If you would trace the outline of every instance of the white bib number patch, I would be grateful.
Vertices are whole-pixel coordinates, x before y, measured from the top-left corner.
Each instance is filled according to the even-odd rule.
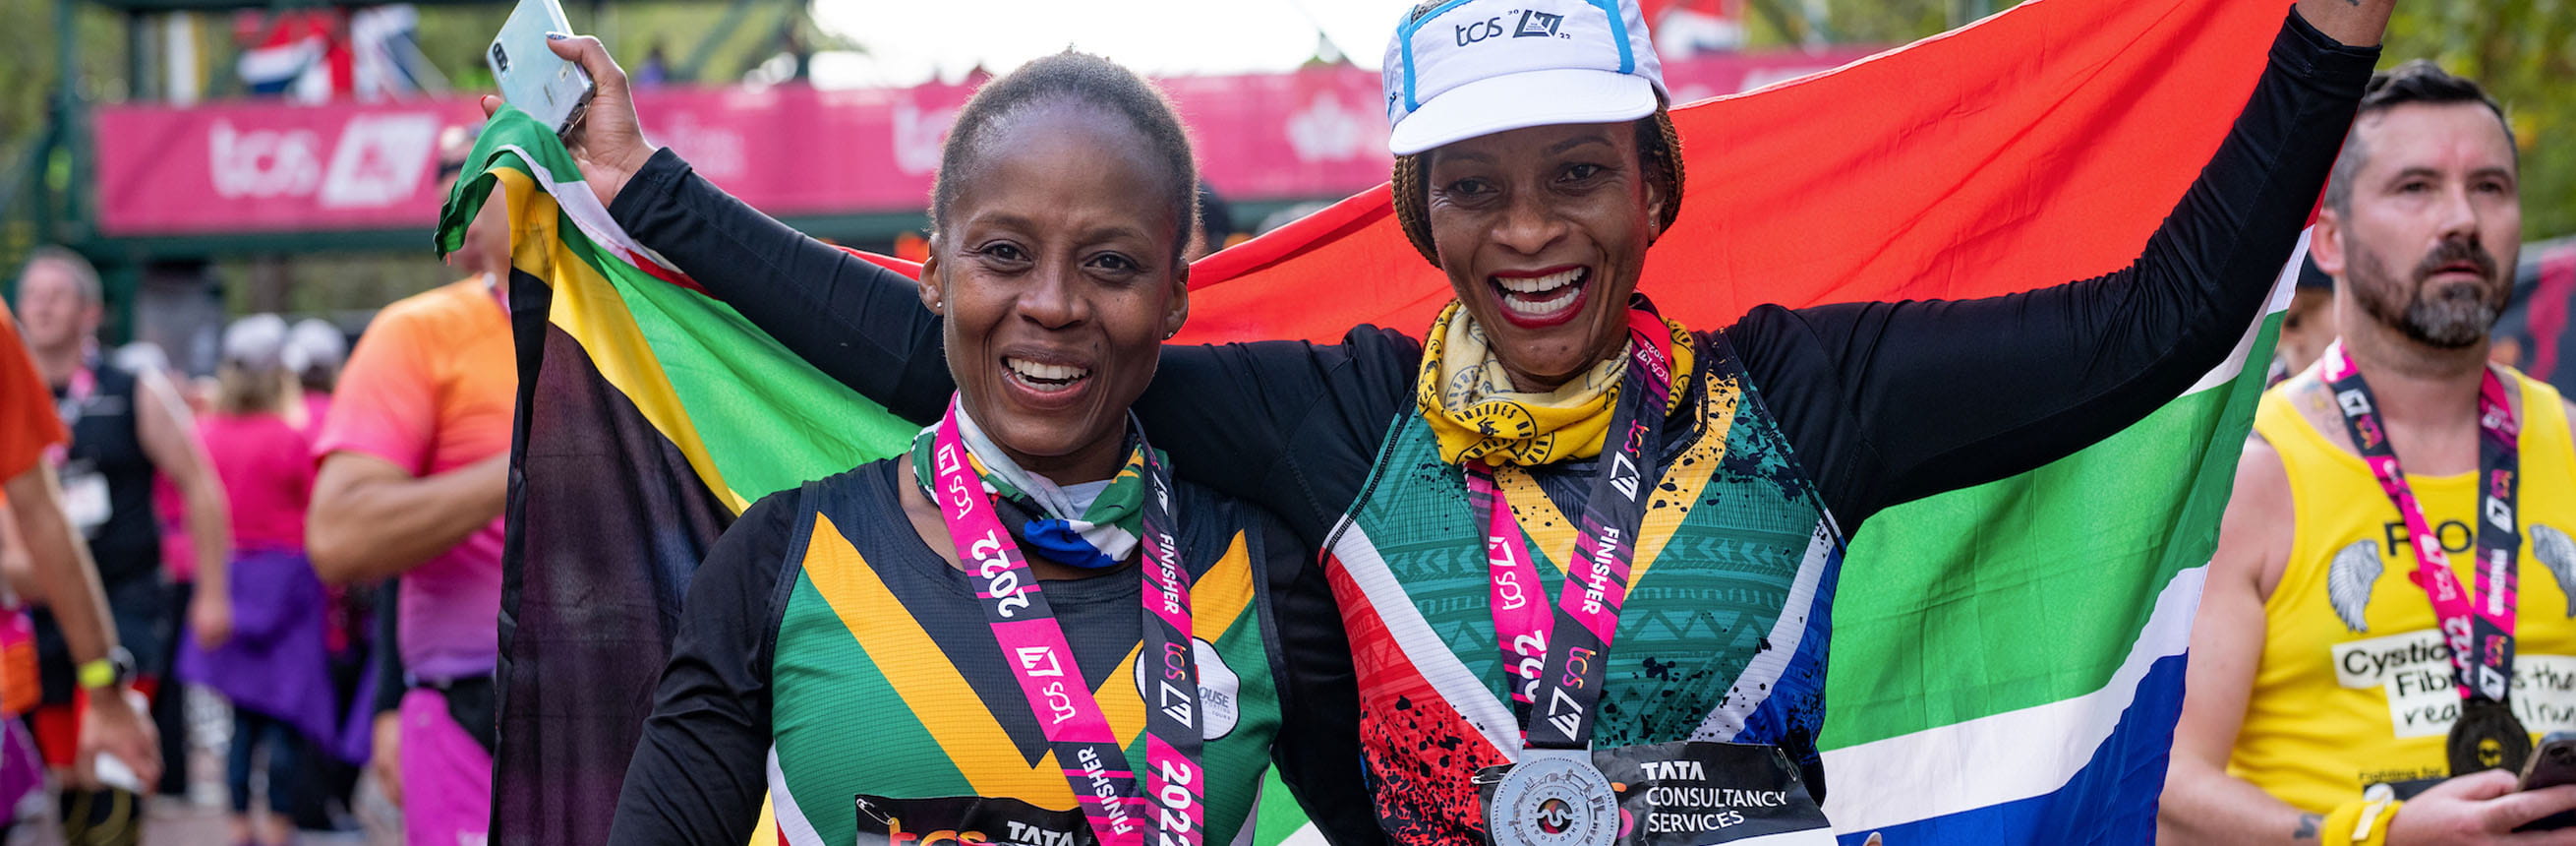
[[[2331,651],[2338,682],[2348,689],[2381,689],[2387,701],[2394,738],[2445,737],[2458,714],[2460,702],[2447,649],[2439,630],[2425,629],[2336,645]],[[2515,713],[2532,732],[2576,731],[2576,657],[2525,653],[2516,654],[2510,700]]]

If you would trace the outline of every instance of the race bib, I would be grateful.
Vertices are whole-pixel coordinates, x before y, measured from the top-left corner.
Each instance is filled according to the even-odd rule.
[[[98,531],[112,516],[113,508],[106,479],[82,462],[65,466],[61,479],[65,510],[75,525],[87,538],[96,539]]]
[[[1802,782],[1798,770],[1776,746],[1688,741],[1593,750],[1592,760],[1618,796],[1620,819],[1616,843],[1622,846],[1700,846],[1728,843],[1768,846],[1832,846],[1835,842],[1827,819]]]
[[[1097,840],[1079,810],[1052,811],[1012,798],[952,797],[902,799],[863,795],[855,796],[858,846],[1097,846]]]
[[[2445,737],[2459,713],[2460,700],[2449,663],[2449,651],[2438,630],[2426,629],[2333,645],[2331,654],[2339,685],[2351,689],[2380,689],[2387,704],[2394,738]],[[2528,653],[2517,655],[2509,700],[2517,718],[2535,734],[2576,730],[2576,657]]]

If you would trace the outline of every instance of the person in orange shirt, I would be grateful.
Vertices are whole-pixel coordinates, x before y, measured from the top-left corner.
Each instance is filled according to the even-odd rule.
[[[53,411],[50,393],[18,337],[16,324],[5,304],[0,304],[0,478],[5,478],[6,515],[29,566],[66,643],[81,690],[75,781],[95,785],[97,757],[104,752],[130,770],[138,783],[157,780],[161,763],[155,730],[129,695],[134,666],[112,625],[94,563],[61,502],[61,492],[52,466],[43,456],[66,443],[70,433]],[[9,813],[38,783],[34,750],[17,719],[0,719],[0,840],[5,840],[13,822]],[[0,653],[33,653],[33,627],[14,607],[8,586],[0,583]],[[10,671],[0,674],[0,702],[27,699],[17,687],[36,681]]]
[[[410,843],[480,842],[488,829],[497,627],[502,580],[502,526],[516,390],[515,356],[506,307],[507,241],[501,204],[487,204],[453,261],[470,277],[391,304],[367,328],[350,356],[314,448],[321,461],[306,527],[307,551],[317,572],[327,583],[350,584],[399,576],[396,649],[407,674],[393,729],[379,717],[376,771],[389,796],[402,803]],[[471,144],[471,134],[451,129],[442,140],[443,183],[451,182]]]

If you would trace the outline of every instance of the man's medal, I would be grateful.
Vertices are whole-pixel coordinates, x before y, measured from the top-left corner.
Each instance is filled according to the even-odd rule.
[[[2528,731],[2506,703],[2482,697],[2463,700],[2460,713],[2447,737],[2446,747],[2450,771],[2456,775],[2501,768],[2519,772],[2533,749]]]

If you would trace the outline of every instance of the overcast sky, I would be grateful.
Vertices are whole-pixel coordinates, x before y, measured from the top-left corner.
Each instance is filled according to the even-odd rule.
[[[1361,66],[1375,69],[1398,17],[1413,4],[1408,0],[1117,0],[1077,3],[1060,0],[943,0],[939,2],[886,3],[873,0],[817,0],[812,7],[818,25],[865,48],[868,54],[818,57],[813,71],[818,85],[901,85],[936,78],[955,81],[980,63],[996,73],[1069,46],[1103,55],[1150,75],[1213,74],[1277,71],[1295,67],[1316,53],[1319,29]]]

